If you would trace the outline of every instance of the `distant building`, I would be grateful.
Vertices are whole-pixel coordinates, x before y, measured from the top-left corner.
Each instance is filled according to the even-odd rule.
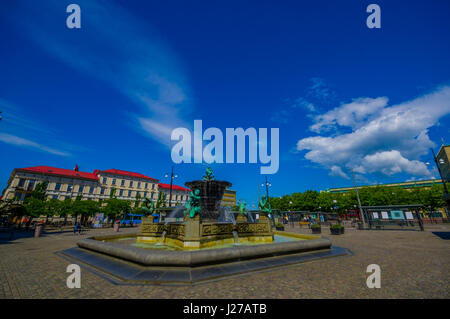
[[[37,184],[44,181],[48,182],[47,192],[46,190],[47,199],[52,199],[63,200],[67,198],[75,199],[76,197],[81,195],[83,200],[103,200],[109,198],[114,191],[114,196],[119,199],[135,201],[139,194],[141,199],[147,198],[157,201],[159,191],[166,192],[165,184],[158,183],[159,180],[139,173],[115,169],[101,170],[95,170],[92,173],[79,171],[77,166],[74,170],[45,166],[34,166],[36,167],[18,168],[13,170],[8,181],[8,185],[3,191],[2,198],[7,200],[16,198],[19,202],[23,202],[32,192]],[[190,191],[178,185],[173,185],[174,192],[172,197],[173,201],[179,200],[186,202]]]
[[[176,185],[172,185],[172,193],[171,206],[174,206],[183,205],[188,201],[190,194],[190,189],[180,186]],[[166,198],[166,205],[169,206],[170,192],[170,184],[158,183],[159,192],[161,192],[165,194]]]
[[[236,204],[236,191],[232,190],[226,189],[222,198],[221,205],[224,206],[235,206]]]
[[[412,189],[418,187],[423,187],[428,188],[435,184],[439,184],[442,185],[442,181],[439,179],[433,179],[431,180],[413,181],[407,182],[391,183],[372,185],[366,185],[362,186],[358,185],[358,188],[367,187],[371,188],[372,187],[382,186],[389,187],[399,187],[407,189]],[[325,190],[325,192],[336,193],[343,193],[354,190],[354,186],[349,187],[332,188]]]

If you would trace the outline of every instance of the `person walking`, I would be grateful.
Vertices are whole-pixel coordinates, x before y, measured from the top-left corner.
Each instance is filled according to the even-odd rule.
[[[78,231],[79,236],[81,233],[81,224],[78,222],[77,222],[74,227],[74,233],[75,235]]]

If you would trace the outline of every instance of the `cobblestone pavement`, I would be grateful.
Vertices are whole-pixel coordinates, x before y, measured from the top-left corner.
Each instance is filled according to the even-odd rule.
[[[446,225],[427,225],[426,232],[412,231],[363,231],[346,228],[345,235],[331,236],[327,228],[322,229],[324,236],[329,237],[334,245],[349,248],[355,256],[344,256],[309,262],[283,268],[191,286],[158,286],[154,285],[126,286],[116,285],[82,268],[81,289],[70,289],[66,287],[68,261],[56,255],[55,252],[74,247],[77,240],[88,236],[112,233],[112,229],[104,230],[92,230],[79,236],[69,232],[61,233],[48,233],[42,238],[20,238],[7,242],[5,234],[0,234],[0,298],[367,298],[449,298],[450,294],[448,266],[450,262],[450,227]],[[366,285],[367,274],[366,267],[370,264],[378,264],[381,268],[381,289],[369,289]],[[309,229],[296,227],[286,227],[287,231],[310,233]],[[136,232],[138,228],[121,230],[124,232]]]

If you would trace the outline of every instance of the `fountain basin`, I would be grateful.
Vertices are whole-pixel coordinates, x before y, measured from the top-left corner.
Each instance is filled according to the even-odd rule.
[[[330,249],[331,243],[329,239],[318,236],[314,236],[294,234],[289,235],[304,240],[297,240],[286,242],[251,245],[252,246],[239,245],[229,248],[208,249],[202,250],[174,251],[164,251],[152,250],[109,242],[108,240],[121,238],[117,236],[108,236],[94,237],[81,240],[77,243],[78,247],[146,266],[157,266],[190,267],[208,264],[219,264],[229,262],[283,255],[302,253],[306,252]],[[128,238],[131,236],[124,236]]]

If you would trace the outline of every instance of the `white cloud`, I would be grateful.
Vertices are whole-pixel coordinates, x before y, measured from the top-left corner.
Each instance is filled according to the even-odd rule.
[[[331,169],[335,165],[349,170],[353,168],[360,173],[368,173],[379,172],[389,175],[404,172],[415,175],[430,176],[430,172],[418,161],[422,155],[428,154],[429,148],[434,146],[428,135],[428,129],[437,124],[440,118],[450,113],[450,86],[444,86],[427,95],[393,106],[382,106],[388,98],[369,99],[355,99],[352,103],[344,104],[340,107],[326,113],[321,117],[316,117],[316,123],[311,127],[319,129],[328,125],[351,127],[353,132],[334,136],[318,136],[303,138],[297,142],[297,151],[307,150],[305,158]],[[355,105],[361,105],[361,101],[365,101],[362,111],[355,111]],[[376,112],[366,109],[367,103],[375,105]],[[357,104],[350,105],[358,100]]]
[[[341,177],[345,179],[349,179],[349,176],[345,173],[342,171],[341,167],[334,165],[333,165],[329,174],[331,176],[337,176]]]
[[[381,172],[386,175],[392,175],[397,173],[404,172],[414,175],[425,176],[431,176],[431,174],[426,167],[426,165],[422,162],[415,160],[410,161],[402,156],[399,151],[395,150],[390,151],[378,152],[374,154],[365,156],[362,161],[362,165],[355,167],[354,169],[356,172],[365,173]]]
[[[70,156],[71,154],[51,148],[41,144],[16,136],[8,134],[2,133],[0,133],[0,141],[1,141],[5,143],[23,147],[28,147],[33,148],[49,153],[56,155],[65,156]]]
[[[350,103],[342,105],[322,115],[315,116],[315,124],[309,128],[313,131],[319,133],[325,129],[335,126],[346,126],[354,129],[363,125],[370,116],[377,113],[387,105],[388,99],[385,97],[380,97],[375,99],[369,98],[361,98],[355,99]]]

